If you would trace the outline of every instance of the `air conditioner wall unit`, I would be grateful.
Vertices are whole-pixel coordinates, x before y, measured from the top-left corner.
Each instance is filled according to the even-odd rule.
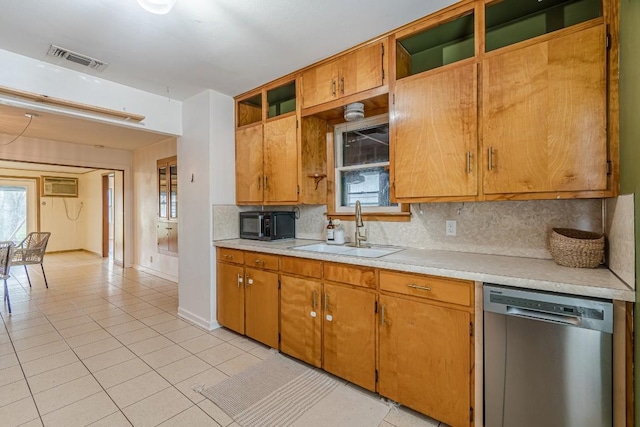
[[[56,177],[43,176],[42,179],[41,192],[41,196],[46,197],[78,197],[78,178]]]

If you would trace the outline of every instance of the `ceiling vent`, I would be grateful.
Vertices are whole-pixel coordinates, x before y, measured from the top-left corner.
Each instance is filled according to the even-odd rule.
[[[107,68],[109,64],[107,63],[72,51],[55,45],[51,45],[47,53],[47,55],[66,60],[92,69],[98,71],[102,71]]]

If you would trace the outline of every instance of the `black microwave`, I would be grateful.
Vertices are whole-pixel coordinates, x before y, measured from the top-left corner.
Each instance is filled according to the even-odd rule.
[[[261,211],[257,212],[240,212],[240,237],[245,239],[264,240],[268,241],[273,240],[295,238],[295,213],[283,211]]]

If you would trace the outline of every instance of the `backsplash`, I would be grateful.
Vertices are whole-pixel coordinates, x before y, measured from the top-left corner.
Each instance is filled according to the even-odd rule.
[[[548,249],[548,234],[553,227],[566,227],[598,232],[602,232],[602,201],[598,199],[577,200],[514,201],[451,203],[427,203],[411,205],[411,222],[382,222],[364,221],[368,231],[368,243],[396,245],[419,248],[539,258],[551,258]],[[323,239],[326,227],[326,206],[300,206],[300,216],[297,226],[296,237],[304,239]],[[213,220],[214,240],[238,238],[238,211],[256,209],[231,205],[213,205]],[[445,220],[456,220],[457,236],[445,236]],[[348,241],[353,241],[354,221],[341,221]]]

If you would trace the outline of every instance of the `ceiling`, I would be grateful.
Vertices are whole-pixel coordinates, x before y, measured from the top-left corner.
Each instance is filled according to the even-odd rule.
[[[451,0],[396,0],[392,1],[348,0],[301,1],[297,0],[180,0],[168,15],[155,15],[143,10],[135,0],[22,0],[4,2],[0,16],[0,48],[22,55],[61,66],[174,99],[183,100],[208,89],[232,96],[237,95],[455,3]],[[10,105],[0,105],[0,144],[7,143],[26,128],[25,137],[37,138],[131,150],[167,139],[167,135],[92,121],[81,118],[40,111],[27,128],[26,109]],[[104,71],[96,71],[46,54],[51,43],[110,64]]]

